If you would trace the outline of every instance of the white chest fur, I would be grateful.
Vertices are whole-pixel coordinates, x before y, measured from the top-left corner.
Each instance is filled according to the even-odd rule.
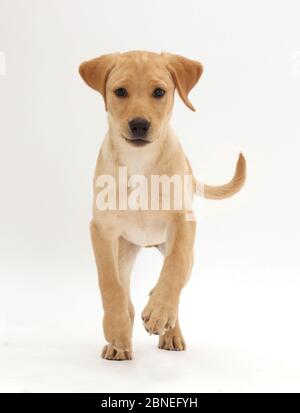
[[[129,218],[122,234],[123,237],[129,241],[137,245],[143,246],[147,246],[158,245],[164,243],[166,239],[167,230],[166,221],[161,219],[154,214],[151,216],[141,213],[139,217],[135,217]]]

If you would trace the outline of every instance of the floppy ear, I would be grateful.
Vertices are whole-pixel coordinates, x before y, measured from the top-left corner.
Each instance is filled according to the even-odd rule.
[[[182,56],[163,53],[163,55],[167,60],[167,68],[171,74],[175,85],[182,100],[186,105],[189,108],[193,111],[195,111],[195,109],[189,100],[188,95],[190,91],[195,85],[198,81],[203,71],[203,67],[201,63],[193,60],[188,59]]]
[[[109,74],[112,69],[114,65],[116,60],[117,54],[107,54],[99,57],[82,63],[79,68],[79,72],[84,81],[92,88],[100,92],[104,98],[106,111],[107,111],[106,100],[106,84]]]

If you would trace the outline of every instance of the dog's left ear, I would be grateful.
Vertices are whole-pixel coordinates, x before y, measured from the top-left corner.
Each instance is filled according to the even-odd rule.
[[[203,67],[201,63],[181,56],[166,53],[162,53],[162,56],[166,59],[167,63],[167,68],[171,74],[175,85],[182,100],[190,110],[195,111],[195,109],[189,100],[188,95],[190,91],[195,85],[198,81],[203,71]]]
[[[79,72],[84,81],[92,88],[100,92],[104,99],[105,103],[105,108],[107,112],[106,99],[106,83],[110,72],[115,64],[118,53],[115,54],[111,54],[105,55],[99,57],[82,63],[79,68]]]

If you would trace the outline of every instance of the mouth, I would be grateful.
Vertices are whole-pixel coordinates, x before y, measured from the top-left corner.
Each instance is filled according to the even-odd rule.
[[[127,142],[133,146],[142,147],[140,146],[145,146],[151,143],[153,142],[151,141],[146,139],[142,139],[138,138],[132,139],[128,138],[123,135],[122,136]]]

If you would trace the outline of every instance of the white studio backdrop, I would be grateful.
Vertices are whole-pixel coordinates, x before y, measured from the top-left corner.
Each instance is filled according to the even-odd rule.
[[[299,249],[300,53],[299,1],[255,0],[250,2],[234,0],[140,1],[54,0],[0,0],[0,183],[1,187],[0,246],[0,391],[300,391],[299,274]],[[156,337],[148,337],[142,328],[139,315],[159,274],[162,259],[155,250],[145,250],[139,255],[133,274],[133,298],[136,305],[135,360],[131,363],[111,363],[101,360],[99,354],[103,341],[100,324],[102,313],[88,228],[91,213],[93,172],[98,151],[107,126],[106,115],[101,97],[84,84],[77,73],[80,62],[104,53],[138,49],[176,53],[202,61],[205,73],[191,94],[191,100],[198,112],[190,112],[177,98],[172,121],[197,176],[209,183],[221,184],[230,178],[239,152],[243,151],[248,163],[248,181],[241,193],[226,201],[197,201],[198,230],[194,271],[182,298],[182,326],[189,348],[185,354],[172,354],[156,350]]]

